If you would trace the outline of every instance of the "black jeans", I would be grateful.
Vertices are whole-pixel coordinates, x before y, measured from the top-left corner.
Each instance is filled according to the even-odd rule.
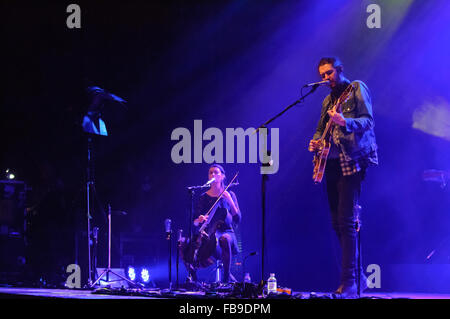
[[[364,169],[357,173],[347,176],[343,176],[341,167],[338,158],[328,160],[325,172],[327,194],[330,209],[332,226],[337,235],[342,253],[341,268],[341,284],[353,284],[356,278],[357,258],[357,238],[356,223],[358,210],[354,207],[358,205],[361,188],[361,183],[364,177],[365,171]]]

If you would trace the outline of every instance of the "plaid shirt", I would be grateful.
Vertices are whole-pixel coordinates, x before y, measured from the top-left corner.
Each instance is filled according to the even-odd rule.
[[[346,161],[343,153],[339,153],[340,166],[341,166],[343,176],[347,176],[352,175],[360,171],[361,170],[361,166],[359,162],[357,161]]]
[[[370,164],[366,156],[357,160],[353,160],[347,161],[344,155],[341,150],[339,153],[339,158],[340,164],[342,171],[343,176],[349,176],[354,174],[360,171],[364,168],[367,168]],[[332,134],[333,141],[338,147],[340,150],[340,145],[337,133],[337,130],[333,129]]]

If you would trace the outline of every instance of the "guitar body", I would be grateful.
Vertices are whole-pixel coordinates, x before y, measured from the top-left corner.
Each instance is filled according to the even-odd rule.
[[[326,162],[327,164],[327,159],[331,146],[331,136],[329,136],[328,139],[322,140],[321,143],[322,144],[319,150],[315,155],[313,161],[314,165],[313,174],[313,179],[314,183],[320,183],[322,180],[325,172]]]

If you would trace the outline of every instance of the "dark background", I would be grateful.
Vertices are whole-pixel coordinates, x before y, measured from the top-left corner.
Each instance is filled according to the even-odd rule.
[[[185,127],[193,133],[194,119],[202,119],[204,128],[215,127],[220,129],[256,127],[299,98],[299,88],[305,83],[318,81],[317,64],[322,56],[335,55],[341,57],[347,78],[363,80],[371,89],[381,165],[369,171],[363,190],[363,266],[375,263],[388,272],[390,265],[405,265],[404,279],[382,281],[383,289],[413,289],[407,265],[425,265],[425,257],[448,236],[450,227],[449,191],[436,183],[422,181],[422,172],[427,169],[449,169],[450,109],[447,75],[449,68],[449,3],[445,1],[314,1],[77,1],[81,8],[81,29],[69,29],[66,25],[68,1],[38,2],[3,1],[0,9],[2,16],[1,169],[10,168],[31,187],[28,206],[37,206],[34,224],[41,239],[32,250],[38,260],[56,241],[61,247],[50,248],[61,265],[73,263],[77,250],[81,261],[85,244],[82,238],[76,251],[73,234],[86,228],[87,135],[82,131],[81,122],[89,104],[86,86],[97,85],[127,100],[126,106],[107,102],[103,116],[110,136],[94,138],[95,183],[98,200],[95,217],[105,237],[104,217],[100,207],[126,211],[128,215],[115,218],[114,232],[140,234],[155,244],[143,245],[136,258],[148,263],[158,284],[166,286],[167,258],[164,236],[164,218],[172,218],[174,229],[188,230],[190,204],[186,186],[203,184],[207,179],[208,164],[174,164],[170,155],[174,143],[169,136],[176,127]],[[270,125],[280,129],[280,170],[268,180],[265,278],[274,271],[280,285],[299,290],[332,290],[338,283],[337,244],[331,229],[323,186],[314,186],[311,180],[312,156],[306,149],[319,117],[321,101],[329,91],[321,87],[303,103]],[[247,268],[255,281],[261,278],[261,177],[258,164],[224,163],[229,179],[239,170],[239,185],[235,189],[243,215],[241,230],[244,255],[256,250],[260,255],[247,259]],[[368,29],[366,6],[377,2],[381,8],[382,28]],[[432,264],[448,264],[448,241],[435,254]],[[432,273],[432,278],[438,281],[444,274]]]

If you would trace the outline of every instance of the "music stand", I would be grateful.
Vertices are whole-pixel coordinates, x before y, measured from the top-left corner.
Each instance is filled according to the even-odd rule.
[[[93,218],[91,212],[91,189],[96,194],[93,172],[92,152],[93,152],[93,136],[108,136],[108,134],[105,123],[100,116],[102,112],[106,101],[110,101],[117,102],[123,105],[127,102],[119,97],[96,86],[91,86],[87,88],[87,92],[92,96],[91,104],[89,105],[88,110],[82,121],[82,127],[84,132],[88,133],[87,154],[88,156],[87,167],[86,197],[87,201],[87,232],[88,254],[88,287],[92,287],[92,272],[93,274],[91,255],[91,219]]]

